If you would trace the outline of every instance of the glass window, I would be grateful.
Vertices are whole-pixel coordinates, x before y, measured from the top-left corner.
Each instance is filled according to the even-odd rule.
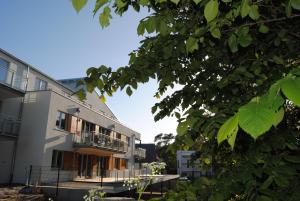
[[[46,90],[47,88],[47,82],[38,78],[36,78],[35,83],[35,90]]]
[[[121,134],[119,133],[117,133],[117,137],[116,135],[117,139],[121,139]]]
[[[115,169],[120,169],[120,158],[115,158]]]
[[[63,151],[53,150],[52,154],[52,158],[51,167],[54,168],[63,168],[63,157],[64,153]]]
[[[58,111],[57,113],[56,120],[56,127],[60,129],[65,130],[67,129],[67,114],[66,114],[62,112]]]
[[[9,62],[5,61],[4,59],[0,58],[0,81],[5,82],[6,82],[9,65]]]

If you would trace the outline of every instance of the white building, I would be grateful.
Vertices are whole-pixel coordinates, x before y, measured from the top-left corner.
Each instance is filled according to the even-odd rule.
[[[141,134],[129,128],[120,122],[106,104],[101,102],[96,92],[87,94],[87,99],[82,103],[75,94],[77,79],[72,79],[57,81],[0,48],[0,171],[0,184],[9,182],[22,183],[26,182],[30,166],[61,168],[66,174],[70,173],[70,179],[79,178],[94,178],[100,176],[100,167],[107,171],[122,170],[133,170],[137,157],[144,157],[144,152],[135,148],[135,142],[140,139]]]
[[[177,174],[179,174],[181,176],[191,176],[191,177],[195,176],[195,177],[199,176],[206,175],[210,174],[211,171],[207,172],[208,171],[201,170],[200,161],[198,160],[192,160],[192,155],[196,152],[194,151],[184,151],[180,150],[178,151],[177,152]]]

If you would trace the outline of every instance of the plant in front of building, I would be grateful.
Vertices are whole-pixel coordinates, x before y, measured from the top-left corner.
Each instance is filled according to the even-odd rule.
[[[92,189],[88,191],[88,195],[86,195],[82,198],[86,201],[93,201],[98,200],[103,201],[106,193],[101,189]]]
[[[166,166],[166,163],[164,162],[154,162],[150,163],[145,163],[142,165],[146,168],[150,169],[153,176],[154,175],[158,175],[162,174],[163,170],[165,170]]]
[[[152,177],[144,178],[142,178],[139,176],[135,178],[130,178],[125,180],[123,186],[127,188],[129,190],[136,189],[136,193],[138,194],[138,199],[136,200],[140,201],[142,197],[143,194],[147,188],[151,183],[152,181]]]

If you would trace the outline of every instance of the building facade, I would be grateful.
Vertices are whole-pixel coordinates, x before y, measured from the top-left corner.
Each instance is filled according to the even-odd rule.
[[[204,170],[201,168],[200,161],[198,160],[193,160],[192,157],[194,153],[195,155],[195,151],[186,151],[180,150],[178,151],[177,152],[177,174],[181,176],[195,177],[204,176],[208,176],[212,174],[212,170],[211,168],[208,170]]]
[[[97,92],[87,93],[86,101],[80,101],[75,94],[78,79],[55,80],[3,50],[0,49],[0,170],[0,183],[25,183],[29,173],[29,166],[48,167],[50,171],[59,168],[74,179],[96,178],[105,172],[117,170],[133,170],[138,162],[137,158],[143,157],[135,146],[136,141],[140,140],[140,134],[119,122],[108,106],[100,101]]]

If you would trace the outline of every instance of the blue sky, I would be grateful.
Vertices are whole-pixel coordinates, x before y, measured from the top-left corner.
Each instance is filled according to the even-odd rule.
[[[90,4],[78,14],[73,9],[69,0],[52,0],[48,1],[34,0],[0,0],[0,22],[1,26],[0,39],[0,47],[16,56],[54,78],[59,79],[78,77],[83,77],[87,68],[93,66],[99,66],[102,64],[113,67],[123,66],[127,64],[129,59],[128,54],[139,46],[140,39],[136,33],[136,28],[140,19],[146,16],[147,12],[138,13],[131,11],[120,17],[114,15],[110,26],[104,30],[100,28],[97,15],[93,19],[92,8],[94,0],[89,0]],[[107,103],[119,120],[137,131],[142,133],[142,142],[153,142],[154,136],[161,132],[166,133],[175,132],[176,128],[176,122],[175,118],[168,118],[155,123],[151,112],[151,108],[158,100],[153,95],[157,87],[156,81],[152,80],[149,84],[140,85],[130,98],[123,92],[116,93],[112,98],[108,98]]]

